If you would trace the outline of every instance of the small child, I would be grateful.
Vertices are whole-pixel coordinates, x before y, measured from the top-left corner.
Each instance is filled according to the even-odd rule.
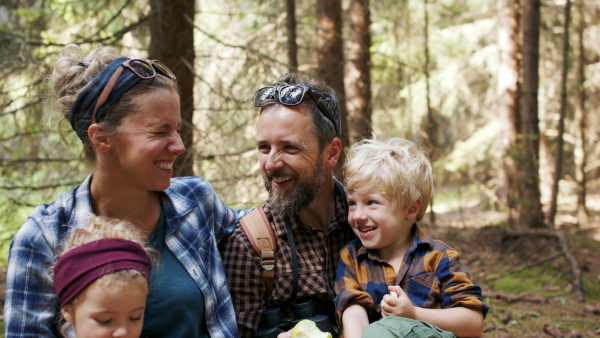
[[[152,264],[152,260],[142,244],[144,240],[140,232],[130,222],[100,217],[94,217],[89,228],[75,228],[63,244],[62,254],[53,268],[55,288],[65,322],[60,333],[69,337],[74,329],[76,337],[139,337],[141,333]]]
[[[349,151],[344,169],[349,208],[348,222],[358,238],[347,244],[341,251],[335,285],[337,295],[335,302],[339,323],[343,328],[345,338],[360,337],[402,337],[413,328],[429,337],[473,337],[482,335],[484,318],[489,308],[482,300],[480,287],[472,283],[467,270],[460,262],[458,253],[443,242],[429,238],[419,228],[415,222],[421,220],[430,202],[433,189],[433,179],[432,168],[424,152],[417,144],[399,137],[381,141],[375,138],[354,144]]]

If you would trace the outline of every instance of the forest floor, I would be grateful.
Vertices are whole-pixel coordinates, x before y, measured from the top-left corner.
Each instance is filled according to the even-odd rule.
[[[477,213],[463,212],[461,217],[458,213],[437,215],[436,226],[423,224],[422,229],[432,237],[442,240],[456,249],[461,254],[461,261],[468,269],[474,282],[482,287],[484,298],[490,309],[485,322],[485,337],[600,337],[600,216],[594,216],[591,229],[582,230],[567,222],[561,229],[567,233],[569,247],[579,264],[585,301],[578,300],[570,263],[561,252],[561,246],[556,238],[544,236],[516,236],[498,221],[499,213]]]
[[[469,269],[473,281],[482,287],[485,301],[491,307],[485,322],[484,337],[600,337],[600,212],[594,212],[590,229],[583,230],[573,225],[571,216],[565,214],[557,218],[557,224],[565,224],[560,228],[568,234],[569,246],[580,267],[585,301],[578,300],[570,263],[561,252],[561,248],[557,239],[545,236],[516,236],[503,224],[504,214],[468,210],[436,215],[436,225],[428,224],[429,213],[419,226],[432,237],[444,241],[455,248],[461,255],[461,261]],[[0,265],[0,319],[4,300],[4,282],[6,275],[5,263]]]

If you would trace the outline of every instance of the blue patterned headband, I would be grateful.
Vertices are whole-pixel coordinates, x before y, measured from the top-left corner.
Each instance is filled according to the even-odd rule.
[[[107,66],[94,78],[92,82],[83,89],[73,104],[69,118],[72,128],[82,140],[87,137],[87,131],[92,122],[92,113],[100,95],[114,74],[119,68],[123,62],[130,58],[122,57],[113,61]],[[142,79],[129,69],[125,68],[115,84],[104,104],[100,106],[96,114],[96,121],[100,121],[111,106]]]

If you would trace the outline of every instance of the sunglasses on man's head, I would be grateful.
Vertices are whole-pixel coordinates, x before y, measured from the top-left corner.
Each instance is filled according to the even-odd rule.
[[[334,118],[330,111],[321,103],[319,99],[308,87],[299,85],[285,85],[281,86],[269,86],[259,89],[256,93],[254,99],[254,106],[259,107],[263,101],[271,99],[277,99],[280,104],[291,106],[300,104],[306,94],[314,101],[319,109],[323,114],[333,125],[337,136],[339,136],[339,131]]]
[[[96,123],[96,114],[99,108],[104,104],[121,75],[124,69],[127,68],[140,78],[145,79],[151,79],[157,76],[157,71],[175,81],[177,80],[173,72],[165,65],[161,62],[157,60],[130,59],[123,62],[119,68],[114,73],[100,95],[92,113],[92,123]]]

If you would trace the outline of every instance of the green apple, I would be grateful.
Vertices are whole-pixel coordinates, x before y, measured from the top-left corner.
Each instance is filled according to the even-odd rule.
[[[332,338],[331,333],[327,332],[323,332],[318,328],[314,322],[308,319],[304,319],[297,323],[292,330],[292,338]]]

